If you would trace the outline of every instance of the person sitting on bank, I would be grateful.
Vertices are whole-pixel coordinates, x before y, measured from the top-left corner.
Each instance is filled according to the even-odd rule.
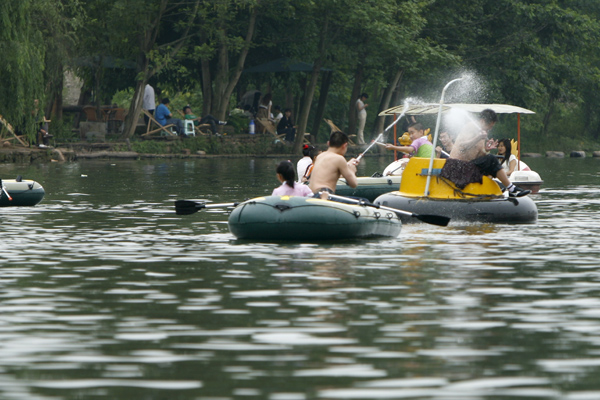
[[[284,114],[277,126],[277,134],[285,134],[285,141],[289,143],[293,142],[295,137],[296,129],[291,117],[292,113],[291,108],[287,108],[284,110]]]
[[[488,133],[493,127],[497,121],[497,115],[492,109],[485,109],[480,114],[477,122],[473,121],[466,125],[457,137],[450,155],[450,159],[462,160],[473,164],[484,175],[489,175],[500,180],[505,187],[511,197],[523,197],[532,191],[522,189],[511,183],[506,173],[496,157],[488,152],[488,151],[497,147],[498,142],[492,139],[488,139]]]
[[[439,139],[442,145],[436,147],[436,157],[439,158],[446,159],[450,157],[450,153],[453,147],[453,141],[448,132],[445,131],[440,133]]]
[[[397,146],[387,143],[384,148],[399,151],[414,156],[427,158],[431,157],[433,145],[424,134],[424,128],[422,124],[418,123],[413,123],[408,127],[408,131],[412,144],[405,146]]]
[[[218,137],[219,133],[217,131],[217,125],[225,125],[228,123],[225,121],[221,121],[217,119],[210,114],[203,117],[197,117],[192,111],[191,107],[188,105],[183,108],[184,118],[187,120],[192,120],[196,126],[203,124],[209,124],[211,128],[211,132]]]
[[[175,130],[178,135],[184,135],[184,130],[183,121],[180,119],[173,118],[172,114],[167,106],[170,102],[169,98],[165,97],[162,100],[160,105],[156,108],[155,113],[155,118],[157,122],[163,126],[169,125],[171,124],[175,125]]]
[[[327,195],[320,196],[319,192],[335,193],[336,184],[340,176],[344,177],[348,185],[353,188],[357,187],[358,181],[356,176],[357,166],[359,161],[354,158],[346,162],[345,156],[348,146],[348,136],[344,133],[340,131],[335,131],[331,133],[328,143],[328,150],[318,155],[314,161],[314,165],[311,176],[309,186],[315,195],[314,197],[320,197],[327,198]]]
[[[54,136],[49,133],[49,122],[52,122],[46,119],[44,114],[39,112],[39,100],[35,98],[34,103],[34,109],[32,110],[32,114],[36,120],[38,127],[36,138],[38,147],[48,147],[50,144],[50,139]]]
[[[293,196],[312,197],[313,193],[310,188],[306,185],[295,181],[296,173],[292,164],[290,161],[281,161],[276,168],[277,179],[282,183],[279,187],[274,189],[271,196]]]
[[[276,127],[278,127],[277,126],[282,118],[283,118],[283,114],[279,105],[275,105],[273,108],[273,112],[270,119]]]

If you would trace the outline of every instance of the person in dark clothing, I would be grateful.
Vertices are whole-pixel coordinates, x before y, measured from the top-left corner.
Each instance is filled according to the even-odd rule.
[[[292,111],[288,108],[284,110],[284,115],[279,122],[277,126],[277,134],[285,134],[285,141],[290,143],[294,141],[296,130],[291,117]]]
[[[198,117],[192,112],[191,108],[188,104],[187,106],[183,107],[184,118],[187,120],[192,120],[196,126],[203,124],[208,124],[211,126],[211,130],[213,134],[219,136],[219,134],[217,131],[217,125],[225,125],[228,123],[225,121],[221,121],[216,119],[216,118],[209,114],[203,117]]]

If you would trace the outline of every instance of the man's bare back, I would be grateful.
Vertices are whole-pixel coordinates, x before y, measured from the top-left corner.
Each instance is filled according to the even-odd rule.
[[[487,133],[482,133],[482,129],[477,126],[472,122],[461,131],[456,140],[450,153],[450,157],[456,159],[466,161],[470,161],[487,154],[485,144],[487,137]]]
[[[334,148],[330,147],[327,151],[318,155],[314,163],[313,171],[311,175],[309,187],[315,193],[323,188],[327,188],[333,193],[335,189],[338,179],[342,176],[346,179],[347,183],[350,187],[356,187],[358,182],[356,176],[356,167],[357,161],[353,159],[347,162],[341,152],[345,153],[346,148]]]

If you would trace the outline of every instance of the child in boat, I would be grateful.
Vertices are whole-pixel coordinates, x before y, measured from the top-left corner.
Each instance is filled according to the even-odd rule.
[[[446,159],[450,157],[449,155],[452,150],[453,144],[453,140],[449,133],[444,131],[439,134],[439,139],[442,146],[436,146],[436,157]]]
[[[298,161],[297,164],[298,182],[301,183],[307,181],[304,179],[307,175],[308,168],[313,164],[313,160],[311,156],[311,153],[314,147],[308,144],[304,144],[302,151],[304,157]]]
[[[384,148],[388,149],[395,150],[412,155],[412,156],[430,158],[433,150],[433,145],[424,134],[424,128],[422,124],[418,123],[412,123],[408,128],[408,132],[412,143],[407,146],[397,146],[387,143]]]
[[[344,133],[340,131],[334,131],[330,136],[328,143],[328,150],[320,154],[316,157],[309,185],[316,197],[320,197],[319,192],[335,193],[336,184],[341,175],[344,177],[348,185],[353,188],[357,187],[358,181],[356,176],[357,166],[359,161],[354,158],[347,162],[344,157],[347,151],[348,143],[348,136]],[[328,197],[325,193],[322,197],[326,198]]]
[[[276,168],[277,178],[283,184],[272,191],[272,196],[296,196],[309,197],[313,196],[313,193],[307,185],[295,182],[296,173],[292,164],[290,161],[281,161]]]
[[[307,167],[306,171],[301,179],[302,182],[308,184],[312,175],[312,172],[314,168],[314,162],[316,158],[321,152],[321,151],[314,147],[310,150],[310,154],[311,164]]]
[[[497,149],[498,151],[498,156],[502,156],[501,161],[501,165],[509,178],[515,170],[522,171],[530,171],[530,169],[523,161],[518,161],[516,156],[512,154],[512,144],[510,139],[506,138],[499,141]],[[517,163],[518,165],[519,168],[517,168]]]

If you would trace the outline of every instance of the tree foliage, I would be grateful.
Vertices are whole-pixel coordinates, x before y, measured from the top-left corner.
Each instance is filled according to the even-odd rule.
[[[16,126],[33,123],[29,117],[33,105],[34,99],[42,97],[44,90],[44,66],[45,50],[42,32],[38,30],[30,17],[34,6],[34,0],[24,0],[16,2],[0,2],[0,53],[3,57],[0,67],[0,114],[10,123]]]
[[[222,120],[240,95],[253,86],[273,93],[275,102],[295,109],[300,133],[320,125],[313,119],[326,115],[352,134],[355,100],[360,92],[370,93],[369,123],[378,132],[384,127],[383,119],[375,121],[379,110],[400,103],[404,97],[419,97],[433,101],[445,83],[469,70],[485,87],[477,97],[458,99],[462,101],[506,102],[536,110],[535,130],[550,136],[564,115],[579,116],[582,130],[600,138],[600,120],[593,107],[598,103],[600,74],[596,45],[600,31],[600,3],[581,0],[317,0],[25,0],[0,3],[0,44],[4,58],[0,71],[1,85],[0,113],[14,121],[23,119],[34,98],[48,97],[48,104],[56,107],[61,75],[65,65],[75,69],[99,104],[110,100],[115,92],[129,88],[133,93],[126,135],[132,135],[144,84],[149,81],[170,92],[191,91],[201,94],[203,114],[211,113]],[[284,57],[313,64],[313,72],[303,73],[242,74],[245,68]],[[329,83],[320,85],[324,69],[333,70]],[[302,143],[299,134],[295,149]]]

